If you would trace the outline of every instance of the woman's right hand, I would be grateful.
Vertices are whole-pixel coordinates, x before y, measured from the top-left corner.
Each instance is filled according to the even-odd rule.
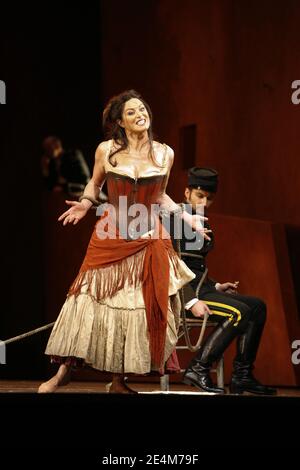
[[[65,202],[69,205],[71,206],[71,208],[64,212],[58,219],[58,221],[63,221],[63,225],[65,226],[69,223],[73,223],[73,225],[75,225],[85,216],[88,211],[88,207],[85,206],[82,202],[74,201],[70,201],[66,200]]]

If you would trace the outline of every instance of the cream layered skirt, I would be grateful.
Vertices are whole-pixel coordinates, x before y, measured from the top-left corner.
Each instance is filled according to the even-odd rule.
[[[57,319],[48,342],[45,354],[62,358],[77,358],[82,359],[84,363],[98,370],[116,373],[125,373],[146,374],[155,369],[151,363],[151,358],[149,346],[149,337],[146,313],[142,289],[142,285],[135,287],[126,282],[124,287],[111,297],[107,297],[97,301],[96,291],[97,283],[97,268],[92,272],[93,278],[92,288],[87,292],[87,283],[83,283],[79,294],[68,296]],[[191,270],[179,259],[174,263],[169,257],[170,270],[169,281],[169,302],[165,349],[165,362],[169,358],[176,345],[180,311],[179,289],[195,277]],[[135,257],[128,257],[128,261],[134,263]],[[112,268],[101,268],[103,277],[103,270]]]

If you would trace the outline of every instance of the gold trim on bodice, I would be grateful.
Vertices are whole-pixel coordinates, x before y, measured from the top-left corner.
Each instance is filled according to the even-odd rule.
[[[109,156],[111,151],[112,145],[113,140],[111,139],[109,142],[107,153],[106,155],[105,170],[106,175],[110,173],[114,173],[118,175],[119,176],[123,176],[135,181],[142,179],[149,178],[156,176],[166,176],[168,173],[168,169],[162,173],[161,172],[156,170],[153,174],[149,173],[145,175],[133,176],[126,173],[121,170],[117,171],[112,170],[111,168],[115,168],[109,161]],[[165,146],[165,150],[163,158],[163,165],[161,166],[164,166],[166,160],[167,150],[168,148],[166,144],[162,144]],[[136,168],[134,167],[130,169],[134,170]]]

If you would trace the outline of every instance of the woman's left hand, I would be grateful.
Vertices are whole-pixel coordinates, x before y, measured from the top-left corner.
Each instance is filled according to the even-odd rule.
[[[208,229],[203,226],[203,222],[208,219],[207,218],[198,214],[195,214],[191,215],[192,220],[191,221],[191,225],[192,229],[203,235],[204,239],[210,241],[211,239],[208,234],[209,233],[213,231],[209,229]]]

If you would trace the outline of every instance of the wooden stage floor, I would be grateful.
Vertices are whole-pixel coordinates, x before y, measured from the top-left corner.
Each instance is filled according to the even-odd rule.
[[[68,385],[60,387],[56,393],[106,393],[106,388],[105,390],[106,383],[93,381],[71,381]],[[41,381],[11,380],[0,380],[0,393],[36,393]],[[142,383],[127,381],[131,388],[140,393],[161,393],[159,383]],[[169,393],[179,394],[179,393],[196,395],[208,395],[193,387],[178,383],[171,383]],[[300,388],[294,388],[280,387],[278,390],[277,396],[284,397],[300,397]],[[254,396],[251,394],[245,393],[244,396]],[[228,388],[225,389],[228,395]]]

